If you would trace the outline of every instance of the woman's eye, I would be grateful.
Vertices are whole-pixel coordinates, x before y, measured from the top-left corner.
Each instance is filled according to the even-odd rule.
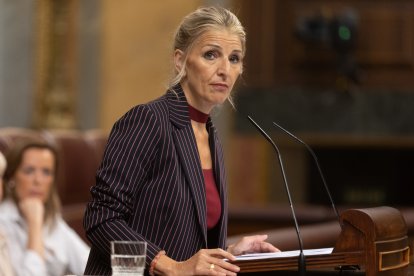
[[[44,175],[49,176],[53,175],[52,174],[52,171],[49,169],[43,169],[42,171]]]
[[[34,168],[32,167],[23,167],[22,170],[23,173],[27,175],[30,174],[34,172]]]
[[[204,58],[208,59],[209,60],[213,60],[216,56],[217,55],[213,52],[215,51],[209,51],[204,54]]]
[[[229,59],[231,63],[239,63],[241,59],[238,55],[231,55]]]

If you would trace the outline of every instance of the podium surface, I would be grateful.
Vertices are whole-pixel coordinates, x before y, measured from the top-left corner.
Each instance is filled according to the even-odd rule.
[[[347,275],[343,273],[350,273],[349,275],[385,276],[404,275],[409,275],[410,253],[410,248],[408,244],[407,230],[407,226],[403,217],[398,210],[390,207],[381,207],[362,209],[351,209],[346,211],[341,214],[341,218],[342,230],[331,254],[327,254],[306,256],[306,261],[307,275]],[[272,258],[252,260],[243,260],[232,262],[241,268],[240,273],[252,273],[263,272],[259,275],[266,275],[265,272],[272,271],[273,275],[277,275],[277,271],[283,271],[284,275],[295,275],[298,265],[298,259],[296,255],[295,257],[277,258]],[[342,267],[357,267],[361,269],[360,272],[356,271],[344,271],[335,270]]]

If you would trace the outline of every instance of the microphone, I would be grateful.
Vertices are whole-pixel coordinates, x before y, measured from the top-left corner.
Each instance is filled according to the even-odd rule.
[[[280,168],[283,178],[284,183],[291,209],[292,215],[294,220],[295,228],[297,236],[299,243],[299,247],[300,251],[298,261],[298,269],[299,275],[304,276],[306,273],[306,263],[305,256],[303,250],[303,244],[296,216],[294,209],[287,180],[286,175],[284,169],[283,161],[279,149],[274,142],[266,132],[249,116],[247,116],[248,119],[265,138],[265,139],[271,143],[277,154],[279,162]]]
[[[316,165],[324,186],[324,188],[328,196],[333,209],[337,219],[340,225],[341,229],[343,228],[343,224],[341,222],[340,218],[339,213],[335,205],[329,189],[325,179],[324,174],[323,174],[317,157],[311,147],[298,137],[293,134],[278,124],[274,122],[272,124],[293,138],[297,141],[304,145],[311,155]]]

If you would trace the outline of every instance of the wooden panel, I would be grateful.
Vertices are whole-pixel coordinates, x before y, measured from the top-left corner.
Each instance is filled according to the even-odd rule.
[[[304,18],[319,15],[330,21],[349,9],[353,10],[357,16],[357,33],[356,48],[353,56],[357,65],[362,88],[381,87],[412,89],[414,85],[414,23],[414,2],[405,0],[393,1],[380,1],[368,0],[360,1],[344,0],[330,1],[326,0],[316,1],[290,0],[264,1],[241,0],[241,20],[245,24],[248,35],[248,43],[247,56],[245,60],[245,79],[248,86],[257,87],[265,87],[287,85],[328,86],[337,86],[341,76],[338,70],[337,53],[328,43],[322,44],[310,44],[299,39],[296,33],[298,23]]]
[[[377,6],[353,7],[358,15],[358,24],[356,48],[356,53],[359,65],[369,65],[374,66],[385,65],[398,66],[403,65],[414,66],[414,28],[413,13],[409,10],[398,7],[393,8]],[[308,63],[306,62],[318,63],[322,62],[327,63],[335,61],[335,52],[327,45],[312,46],[305,43],[293,43],[293,58],[296,63]],[[320,13],[329,20],[333,15],[342,13],[347,8],[342,5],[326,5],[316,6],[313,4],[294,6],[296,22],[299,18],[314,16]]]
[[[403,65],[414,66],[414,47],[413,43],[414,39],[414,30],[413,11],[397,9],[391,10],[384,7],[378,8],[365,10],[361,12],[360,27],[359,32],[361,34],[358,41],[358,58],[361,64],[378,65],[392,65],[394,66]]]
[[[275,21],[278,1],[266,0],[260,2],[253,0],[246,0],[236,3],[235,4],[233,10],[238,10],[237,14],[245,27],[247,32],[247,55],[244,62],[247,66],[245,66],[245,74],[248,78],[247,80],[249,84],[258,83],[269,85],[271,85],[272,81],[275,63],[273,63],[276,53],[274,46],[276,37],[271,34],[275,33]]]
[[[228,168],[229,177],[230,181],[229,186],[229,198],[232,205],[253,204],[258,204],[270,201],[269,200],[269,189],[267,180],[269,177],[269,167],[262,164],[268,164],[269,162],[271,152],[270,152],[265,140],[261,137],[253,136],[240,137],[242,136],[232,138],[231,150],[233,153]]]

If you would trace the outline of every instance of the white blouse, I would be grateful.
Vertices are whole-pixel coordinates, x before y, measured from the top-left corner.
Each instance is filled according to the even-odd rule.
[[[67,224],[60,216],[57,219],[55,227],[50,230],[47,226],[43,230],[43,237],[45,245],[45,260],[34,251],[27,249],[27,226],[25,221],[21,216],[16,205],[10,200],[6,200],[0,203],[0,232],[6,240],[11,264],[14,270],[14,274],[18,276],[41,275],[48,275],[52,276],[70,274],[83,275],[90,249],[86,243]]]

